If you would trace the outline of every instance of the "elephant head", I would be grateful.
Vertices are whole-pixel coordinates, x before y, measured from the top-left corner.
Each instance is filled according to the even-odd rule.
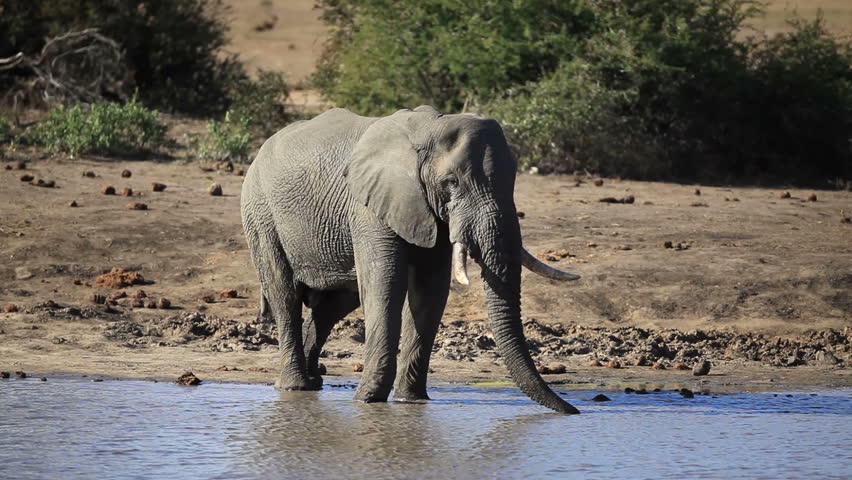
[[[453,270],[459,283],[468,283],[465,262],[468,255],[480,265],[490,321],[496,343],[514,381],[528,396],[546,407],[565,413],[580,413],[554,393],[537,372],[527,348],[521,322],[520,299],[521,265],[539,274],[562,280],[572,280],[580,277],[546,266],[524,249],[513,195],[517,166],[499,124],[495,120],[468,114],[443,115],[431,107],[422,106],[414,110],[403,110],[370,125],[355,146],[347,170],[347,182],[356,199],[367,206],[405,241],[421,247],[435,247],[440,232],[448,232],[453,247]]]

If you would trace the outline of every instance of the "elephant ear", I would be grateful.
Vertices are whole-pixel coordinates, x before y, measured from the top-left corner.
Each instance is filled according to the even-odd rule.
[[[377,121],[366,130],[354,147],[345,172],[350,191],[359,202],[366,206],[405,241],[421,247],[430,248],[435,245],[437,236],[437,225],[435,217],[427,201],[419,170],[419,156],[410,138],[410,130],[407,123],[413,113],[407,110]]]

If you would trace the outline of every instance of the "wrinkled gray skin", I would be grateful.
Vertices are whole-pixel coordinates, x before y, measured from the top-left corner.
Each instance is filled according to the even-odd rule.
[[[537,373],[526,346],[520,316],[521,233],[513,199],[516,165],[497,121],[470,115],[442,115],[431,107],[424,106],[380,118],[361,117],[344,109],[333,109],[307,121],[291,124],[266,141],[249,169],[242,189],[241,208],[245,233],[262,288],[261,315],[277,322],[282,368],[278,388],[294,390],[318,390],[323,383],[318,371],[319,354],[334,324],[363,302],[366,326],[366,345],[363,375],[355,398],[367,402],[385,402],[393,387],[396,399],[425,400],[430,353],[446,303],[450,286],[452,242],[462,242],[481,269],[489,318],[497,345],[514,381],[532,400],[561,413],[579,413],[552,391]],[[302,303],[311,309],[310,318],[302,322]]]

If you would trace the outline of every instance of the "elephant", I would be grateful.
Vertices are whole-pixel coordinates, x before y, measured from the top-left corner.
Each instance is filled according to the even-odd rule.
[[[579,411],[552,391],[537,372],[526,345],[521,322],[520,291],[522,265],[539,274],[558,280],[574,280],[580,277],[548,266],[524,249],[513,195],[517,165],[498,121],[473,114],[444,115],[430,105],[398,111],[386,117],[364,117],[337,107],[313,118],[288,125],[265,141],[246,173],[240,199],[243,228],[261,288],[260,317],[278,326],[281,373],[275,386],[285,390],[320,390],[319,356],[334,324],[361,305],[365,315],[365,352],[362,377],[354,397],[363,402],[385,402],[393,389],[395,399],[407,401],[428,400],[426,385],[431,351],[449,294],[452,276],[467,285],[467,258],[473,259],[480,267],[489,320],[497,347],[515,384],[533,400],[560,413],[575,414]],[[302,320],[302,305],[311,310],[309,318]]]

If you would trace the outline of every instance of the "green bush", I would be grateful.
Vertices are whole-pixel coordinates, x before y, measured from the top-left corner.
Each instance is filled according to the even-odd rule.
[[[4,0],[0,20],[0,58],[22,51],[27,55],[37,55],[47,38],[57,36],[73,30],[96,27],[105,35],[118,41],[125,51],[132,78],[127,79],[126,91],[138,88],[140,101],[147,105],[165,110],[199,114],[222,113],[230,104],[229,88],[235,82],[247,78],[235,56],[223,54],[222,48],[227,42],[227,8],[223,0],[54,0],[50,1]],[[8,87],[18,79],[14,75],[24,75],[26,71],[19,69],[0,76],[0,88]]]
[[[294,115],[286,109],[286,101],[289,95],[289,87],[283,75],[277,72],[259,70],[257,80],[245,79],[234,83],[229,94],[232,99],[230,111],[231,118],[243,120],[251,128],[252,132],[260,136],[268,136],[280,129],[293,120]]]
[[[638,177],[719,181],[770,180],[809,182],[852,177],[848,142],[852,133],[852,42],[831,36],[821,20],[792,22],[793,32],[768,37],[760,34],[748,36],[748,22],[760,12],[760,3],[750,0],[611,0],[577,1],[519,0],[511,2],[449,2],[442,0],[320,0],[324,20],[333,28],[313,81],[333,102],[365,114],[386,114],[401,107],[429,103],[449,112],[467,107],[502,120],[523,167],[537,166],[550,171],[592,170],[602,174]]]
[[[211,120],[208,124],[208,134],[200,146],[199,151],[200,157],[207,160],[230,160],[242,162],[248,161],[248,157],[252,135],[250,129],[250,117],[232,115],[230,111],[226,113],[223,121]]]
[[[136,101],[135,97],[123,105],[111,103],[94,104],[88,110],[79,105],[68,108],[62,107],[53,110],[44,121],[34,126],[27,135],[33,142],[44,146],[51,151],[67,153],[72,156],[88,153],[120,155],[128,155],[156,151],[167,143],[165,133],[168,128],[157,119],[157,112],[148,109]]]

